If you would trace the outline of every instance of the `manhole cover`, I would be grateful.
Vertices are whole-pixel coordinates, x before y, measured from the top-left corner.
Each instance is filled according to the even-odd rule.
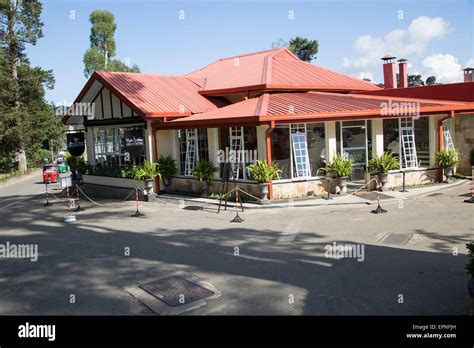
[[[380,241],[380,243],[384,244],[388,244],[403,245],[407,243],[413,235],[411,234],[402,234],[388,233],[387,235],[383,237]]]
[[[141,288],[151,295],[157,298],[170,306],[176,307],[206,298],[215,294],[211,291],[197,284],[178,276],[172,276],[170,277],[161,279],[140,285]]]
[[[426,195],[429,196],[430,196],[430,197],[443,195],[443,193],[441,193],[437,192],[439,193],[433,193]]]

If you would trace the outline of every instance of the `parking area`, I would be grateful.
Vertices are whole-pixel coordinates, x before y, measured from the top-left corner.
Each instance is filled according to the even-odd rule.
[[[98,201],[101,207],[85,201],[75,223],[65,223],[66,205],[64,198],[52,198],[53,206],[44,206],[43,186],[33,178],[0,190],[0,244],[34,244],[38,246],[38,259],[35,263],[27,259],[0,259],[0,314],[187,314],[191,315],[224,314],[276,315],[403,314],[414,315],[469,314],[470,300],[466,288],[468,277],[463,267],[467,261],[465,243],[473,241],[474,225],[473,204],[462,203],[469,191],[469,182],[439,192],[384,204],[389,213],[376,215],[370,213],[374,206],[352,205],[262,209],[252,209],[239,214],[245,221],[239,224],[229,222],[235,215],[235,208],[217,215],[215,206],[198,206],[158,202],[141,203],[140,210],[145,216],[134,219],[135,202]],[[178,276],[212,289],[215,296],[196,301],[194,306],[169,308],[157,299],[144,296],[140,286],[152,280]],[[354,247],[358,255],[336,255],[330,251],[338,245]]]

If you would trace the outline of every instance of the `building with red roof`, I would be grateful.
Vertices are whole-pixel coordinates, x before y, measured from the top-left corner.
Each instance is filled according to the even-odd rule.
[[[408,185],[423,184],[440,178],[434,154],[443,147],[458,148],[461,158],[461,170],[468,168],[467,159],[474,145],[473,133],[474,93],[473,69],[465,69],[465,82],[418,87],[407,87],[407,60],[400,60],[398,64],[399,81],[397,85],[397,65],[393,56],[383,56],[385,88],[380,88],[372,83],[302,61],[285,47],[221,59],[184,76],[168,76],[149,74],[98,71],[93,74],[76,99],[73,110],[85,110],[89,112],[72,112],[64,118],[66,124],[83,123],[85,130],[88,162],[93,166],[136,166],[146,160],[155,161],[161,156],[171,156],[176,162],[179,172],[165,189],[180,192],[198,191],[200,186],[192,174],[197,161],[208,160],[219,169],[210,190],[218,193],[224,163],[229,162],[235,177],[246,190],[258,195],[258,186],[249,176],[248,166],[258,159],[278,165],[282,171],[281,178],[270,183],[270,198],[279,199],[323,194],[328,187],[322,170],[339,153],[354,161],[354,172],[348,179],[355,188],[370,181],[369,159],[390,151],[398,157],[400,169],[390,172],[387,186],[400,186],[404,179]],[[458,131],[464,127],[472,130],[467,133]],[[228,153],[239,155],[229,160]],[[78,105],[90,105],[82,109]]]

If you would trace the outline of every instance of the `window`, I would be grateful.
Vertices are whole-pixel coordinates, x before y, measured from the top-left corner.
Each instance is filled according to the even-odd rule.
[[[402,153],[402,168],[413,168],[418,167],[417,155],[416,148],[415,139],[414,122],[413,118],[399,118],[400,132]]]
[[[418,167],[419,163],[418,164],[417,148],[422,148],[428,151],[428,157],[427,159],[429,162],[429,146],[427,145],[430,140],[420,134],[425,132],[421,130],[424,126],[420,128],[420,132],[415,130],[416,121],[412,118],[401,118],[397,119],[387,119],[383,121],[384,151],[389,151],[399,157],[400,161],[400,168],[413,168]],[[417,141],[417,136],[421,136],[420,141]]]
[[[125,136],[128,131],[133,131],[135,135],[141,136],[144,140],[144,131],[143,127],[129,127],[125,128],[115,127],[108,127],[106,128],[92,128],[96,163],[104,165],[117,165],[121,166],[130,165],[138,165],[142,164],[145,158],[145,151],[144,146],[139,147],[134,146],[132,151],[126,147]]]
[[[226,161],[230,162],[236,179],[247,179],[248,175],[247,165],[253,163],[256,158],[257,144],[257,136],[256,127],[231,127],[227,128],[219,128],[219,150],[225,154],[224,158],[225,158],[224,162]],[[221,176],[224,168],[224,164],[225,163],[220,163]]]
[[[315,123],[313,124],[296,124],[281,126],[276,126],[272,133],[271,139],[272,143],[272,158],[274,163],[278,164],[282,172],[281,179],[306,178],[318,175],[318,169],[325,166],[326,157],[325,140],[325,132],[324,123]]]
[[[207,129],[182,129],[178,131],[179,154],[180,166],[180,171],[181,175],[191,176],[196,163],[201,160],[209,160],[208,146]]]
[[[414,121],[415,133],[415,142],[416,146],[417,158],[421,166],[428,167],[430,163],[429,137],[429,117],[422,117]]]

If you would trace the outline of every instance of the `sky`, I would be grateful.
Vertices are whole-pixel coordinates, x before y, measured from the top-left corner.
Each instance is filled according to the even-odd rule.
[[[89,45],[90,24],[88,15],[95,10],[108,10],[114,14],[117,26],[115,36],[117,47],[117,58],[129,64],[137,64],[142,72],[172,75],[181,75],[199,68],[221,58],[268,49],[279,39],[288,40],[298,35],[319,41],[318,57],[311,63],[361,78],[368,78],[377,83],[382,81],[382,65],[379,58],[389,53],[397,57],[408,59],[409,74],[420,73],[425,78],[433,74],[443,83],[462,81],[462,69],[469,65],[474,67],[474,0],[362,1],[349,0],[317,1],[262,1],[252,0],[221,1],[97,0],[44,0],[42,17],[44,37],[34,46],[27,46],[27,53],[33,65],[53,70],[56,81],[55,88],[47,92],[46,98],[58,105],[72,103],[86,82],[82,58]]]

